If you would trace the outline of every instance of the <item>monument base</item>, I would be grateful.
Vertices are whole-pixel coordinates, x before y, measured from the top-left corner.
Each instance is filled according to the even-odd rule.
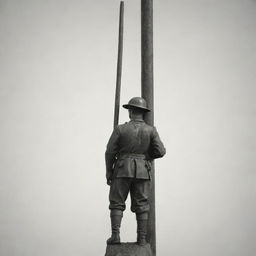
[[[143,245],[145,246],[140,246],[136,243],[120,243],[122,244],[112,245],[107,245],[106,252],[105,256],[152,256],[152,253],[151,248],[149,244]]]

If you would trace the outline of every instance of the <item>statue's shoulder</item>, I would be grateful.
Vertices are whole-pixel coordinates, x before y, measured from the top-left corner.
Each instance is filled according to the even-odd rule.
[[[155,128],[155,127],[144,122],[143,125],[144,129],[146,129],[153,132]]]
[[[117,125],[115,129],[118,129],[116,130],[121,131],[126,128],[129,124],[130,123],[126,122],[125,123]]]
[[[151,125],[150,125],[145,122],[143,122],[143,125],[148,128],[152,128],[151,129],[155,127]]]
[[[130,122],[127,122],[120,124],[116,127],[123,128],[121,127],[126,127],[129,123]]]

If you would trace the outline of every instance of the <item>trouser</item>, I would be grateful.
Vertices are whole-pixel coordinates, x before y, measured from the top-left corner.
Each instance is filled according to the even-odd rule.
[[[110,203],[109,208],[111,210],[119,210],[124,211],[126,207],[125,202],[130,191],[131,201],[131,211],[137,213],[137,214],[150,211],[149,210],[149,200],[150,184],[150,180],[139,179],[131,178],[116,178],[112,180],[112,183],[110,188],[109,199]]]

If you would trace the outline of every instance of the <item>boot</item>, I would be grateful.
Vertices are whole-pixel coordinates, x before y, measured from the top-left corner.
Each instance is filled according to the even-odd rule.
[[[116,210],[112,210],[111,213],[111,223],[112,233],[111,237],[107,240],[107,244],[120,244],[120,230],[121,222],[123,214],[122,211]]]
[[[137,217],[137,241],[138,245],[143,246],[147,244],[146,237],[147,233],[148,215],[147,213],[143,213],[141,214],[137,214],[136,219]]]

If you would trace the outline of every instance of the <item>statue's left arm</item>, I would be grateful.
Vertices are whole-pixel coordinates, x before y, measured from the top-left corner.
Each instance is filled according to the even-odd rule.
[[[166,153],[166,150],[163,143],[160,138],[160,137],[155,127],[153,127],[153,129],[151,139],[151,143],[149,153],[150,158],[154,159],[163,157]]]

